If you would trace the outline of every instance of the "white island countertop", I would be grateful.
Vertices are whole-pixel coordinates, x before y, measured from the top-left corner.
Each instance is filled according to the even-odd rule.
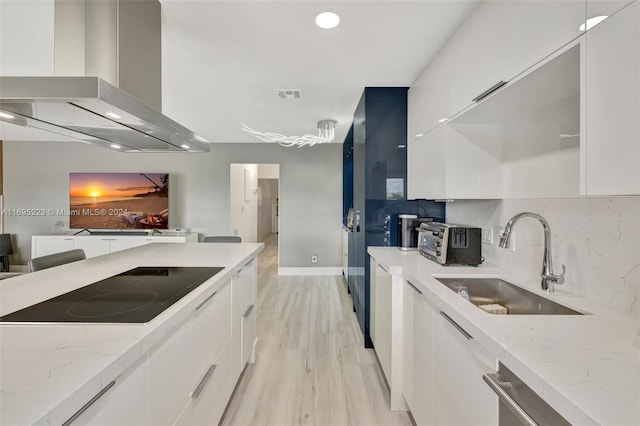
[[[386,267],[391,274],[401,275],[419,287],[422,292],[475,338],[480,343],[572,424],[579,425],[640,425],[640,319],[621,315],[598,303],[562,292],[559,286],[555,293],[548,294],[541,290],[524,287],[528,290],[589,315],[493,315],[479,309],[435,279],[439,277],[489,276],[502,278],[515,284],[500,268],[490,265],[475,267],[444,267],[423,257],[417,252],[402,252],[395,247],[369,247],[368,252],[379,263]]]
[[[0,425],[60,424],[70,417],[92,396],[132,365],[152,347],[183,321],[193,309],[263,249],[264,245],[256,243],[222,244],[187,243],[183,244],[155,243],[134,248],[0,281],[0,316],[7,314],[139,266],[219,266],[225,269],[183,297],[148,323],[140,324],[42,323],[0,324]]]

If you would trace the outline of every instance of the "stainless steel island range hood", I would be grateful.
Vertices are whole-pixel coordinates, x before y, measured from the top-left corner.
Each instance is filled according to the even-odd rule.
[[[17,125],[36,128],[111,149],[118,149],[124,152],[160,152],[181,151],[200,152],[209,151],[209,145],[206,140],[122,90],[97,77],[0,77],[0,120]]]
[[[204,152],[210,150],[209,142],[160,112],[161,103],[161,6],[159,0],[55,0],[54,16],[55,50],[55,76],[0,76],[0,120],[20,126],[35,128],[121,152]]]

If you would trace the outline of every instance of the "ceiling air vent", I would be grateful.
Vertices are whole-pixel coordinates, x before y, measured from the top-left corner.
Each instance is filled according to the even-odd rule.
[[[279,89],[275,90],[277,91],[279,97],[284,100],[297,100],[302,98],[302,93],[301,89]]]

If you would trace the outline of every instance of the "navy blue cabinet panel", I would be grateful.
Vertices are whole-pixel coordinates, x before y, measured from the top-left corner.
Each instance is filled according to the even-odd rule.
[[[349,285],[358,321],[363,332],[365,347],[372,347],[369,331],[370,276],[369,265],[369,258],[366,251],[369,246],[397,246],[397,230],[398,214],[407,213],[430,217],[443,222],[445,218],[445,204],[426,200],[406,200],[407,159],[406,155],[407,127],[407,88],[366,88],[354,113],[352,148],[352,170],[353,182],[353,208],[360,221],[349,241]],[[344,194],[345,205],[349,204],[348,194]],[[344,144],[352,142],[348,138]],[[343,152],[349,152],[346,146]]]

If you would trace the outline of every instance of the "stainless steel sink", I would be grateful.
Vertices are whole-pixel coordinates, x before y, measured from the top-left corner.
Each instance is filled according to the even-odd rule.
[[[468,299],[476,306],[492,304],[502,305],[507,308],[507,314],[524,315],[584,315],[579,312],[559,304],[497,278],[435,278],[453,291]]]

